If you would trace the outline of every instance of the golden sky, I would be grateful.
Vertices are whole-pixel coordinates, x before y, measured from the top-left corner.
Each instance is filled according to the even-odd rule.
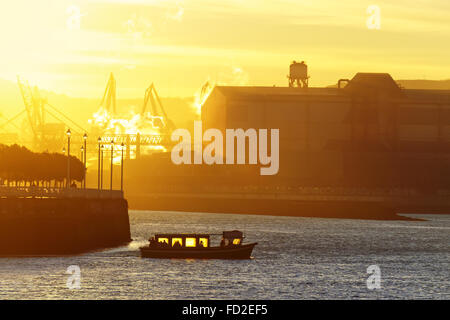
[[[340,78],[350,78],[358,71],[373,72],[389,72],[397,79],[450,79],[450,0],[444,0],[310,0],[32,0],[0,0],[0,35],[2,42],[0,54],[0,78],[12,80],[19,74],[45,89],[74,96],[101,98],[110,71],[115,72],[118,98],[141,97],[149,84],[154,81],[161,96],[192,96],[206,80],[229,85],[287,85],[286,73],[291,60],[305,60],[309,66],[312,87],[334,84]],[[368,29],[368,5],[377,5],[380,9],[380,29]]]

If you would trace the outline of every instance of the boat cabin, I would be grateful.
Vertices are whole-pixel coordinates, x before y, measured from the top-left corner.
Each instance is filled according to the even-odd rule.
[[[156,234],[150,241],[150,247],[183,248],[210,248],[210,238],[211,234],[190,234],[183,233],[179,234]],[[225,231],[221,234],[214,234],[217,235],[222,235],[222,239],[220,245],[221,247],[234,246],[240,246],[244,238],[243,233],[237,230],[232,231]]]
[[[236,230],[232,230],[234,231],[224,231],[222,235],[222,239],[221,246],[237,245],[241,245],[242,242],[244,238],[243,233],[243,232]]]
[[[200,247],[204,247],[206,248],[210,246],[210,234],[156,234],[155,239],[158,244],[162,244],[171,247],[182,247],[186,248],[193,247],[191,248]]]
[[[165,234],[156,234],[150,240],[149,246],[140,247],[141,256],[147,258],[174,258],[185,259],[189,258],[208,259],[250,259],[253,248],[257,243],[242,244],[244,237],[242,232],[236,230],[232,231],[224,231],[223,233],[201,234],[187,233]],[[220,246],[211,246],[210,241],[210,236],[221,236]]]

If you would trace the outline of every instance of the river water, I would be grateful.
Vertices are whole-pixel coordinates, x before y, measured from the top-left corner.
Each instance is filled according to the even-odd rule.
[[[136,211],[130,210],[130,220],[133,241],[127,246],[71,257],[25,258],[0,258],[0,299],[7,299],[353,299],[450,299],[450,215],[411,215],[428,221],[376,221],[224,214]],[[244,261],[210,260],[161,260],[140,258],[138,247],[145,244],[151,234],[167,232],[195,232],[216,233],[235,229],[243,230],[247,237],[244,242],[259,242],[253,252],[253,259]],[[366,272],[370,265],[378,265],[380,273],[380,289],[368,289],[367,279],[372,275]],[[80,276],[66,273],[69,266],[79,267]],[[73,288],[79,282],[79,289]]]

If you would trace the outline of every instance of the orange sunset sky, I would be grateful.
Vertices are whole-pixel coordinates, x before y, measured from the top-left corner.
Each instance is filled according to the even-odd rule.
[[[162,96],[192,96],[206,80],[228,85],[287,85],[286,77],[289,64],[294,59],[306,61],[309,66],[312,86],[332,85],[340,78],[350,78],[358,71],[375,72],[389,72],[397,79],[450,79],[450,0],[370,0],[313,0],[126,0],[1,0],[0,21],[0,36],[2,43],[0,54],[0,78],[15,81],[17,73],[44,89],[79,97],[101,97],[110,71],[114,72],[117,80],[117,93],[119,98],[140,97],[143,91],[151,82],[155,82]],[[368,5],[377,5],[381,10],[381,29],[369,29],[366,22]]]

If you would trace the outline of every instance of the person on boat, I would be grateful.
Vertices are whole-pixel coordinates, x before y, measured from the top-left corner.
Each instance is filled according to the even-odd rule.
[[[156,244],[157,247],[163,248],[168,246],[168,243],[164,240],[160,241],[159,240]]]
[[[181,248],[182,246],[180,242],[178,241],[176,241],[173,246],[175,248]]]
[[[225,247],[225,239],[222,238],[221,242],[220,243],[220,247]]]
[[[200,240],[198,244],[199,247],[204,247],[204,244],[202,240]]]

